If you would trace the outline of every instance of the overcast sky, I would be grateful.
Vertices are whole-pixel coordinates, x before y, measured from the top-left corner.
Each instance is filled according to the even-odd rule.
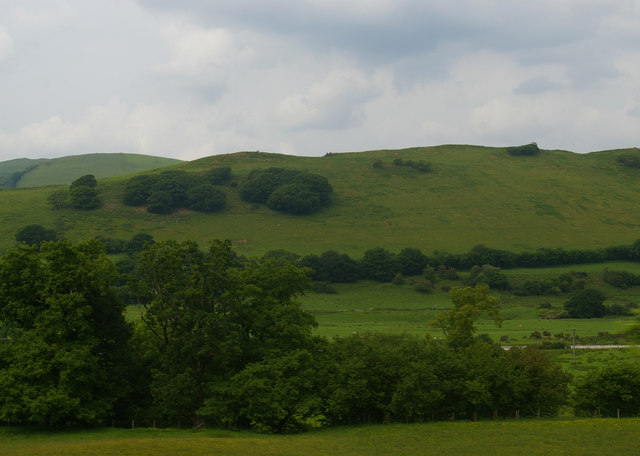
[[[536,141],[541,148],[584,152],[640,145],[640,0],[96,0],[0,0],[0,159],[52,157],[95,152],[141,153],[189,160],[205,156],[251,150],[315,156],[336,152],[447,144],[515,145]]]

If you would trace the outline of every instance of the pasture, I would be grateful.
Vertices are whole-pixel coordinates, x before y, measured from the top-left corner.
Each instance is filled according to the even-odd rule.
[[[557,419],[504,420],[471,422],[436,422],[420,424],[393,424],[319,429],[299,435],[262,435],[253,433],[216,430],[139,429],[127,430],[110,428],[61,432],[51,432],[12,428],[0,429],[0,454],[16,456],[76,456],[163,455],[270,456],[307,455],[348,456],[367,455],[452,455],[495,456],[521,454],[529,456],[586,456],[608,454],[621,456],[637,454],[639,441],[638,430],[640,419],[582,419],[561,418]]]

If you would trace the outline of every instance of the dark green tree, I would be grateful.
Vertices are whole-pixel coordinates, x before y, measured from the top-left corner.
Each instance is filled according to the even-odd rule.
[[[70,189],[70,201],[73,208],[85,210],[95,209],[101,206],[101,201],[95,188],[87,186],[75,186]]]
[[[620,412],[620,416],[636,416],[640,414],[640,367],[636,364],[629,364],[617,363],[590,371],[582,380],[577,383],[574,394],[574,406],[579,414],[589,416],[596,414],[601,416],[616,417]]]
[[[71,183],[70,188],[72,189],[76,187],[89,187],[94,188],[97,186],[97,182],[95,176],[92,174],[89,174],[82,176]]]
[[[15,233],[15,238],[18,243],[22,243],[30,245],[38,245],[44,242],[51,241],[55,241],[57,238],[56,232],[52,229],[48,229],[38,224],[32,224],[22,228]]]
[[[569,300],[564,303],[564,307],[567,312],[568,317],[573,318],[599,318],[605,316],[607,312],[604,302],[606,300],[606,296],[598,290],[592,289],[577,290],[570,298]]]
[[[377,247],[366,251],[362,260],[361,263],[362,270],[364,277],[381,282],[388,282],[392,280],[395,275],[400,269],[399,263],[395,254],[381,247]]]
[[[0,261],[0,320],[13,327],[15,336],[0,344],[0,420],[20,424],[64,425],[82,423],[100,423],[117,415],[129,393],[130,358],[127,344],[130,332],[122,314],[123,308],[113,292],[112,284],[116,277],[115,267],[106,257],[98,241],[89,241],[74,246],[68,242],[61,241],[56,243],[44,243],[39,251],[34,247],[21,246],[8,252]]]
[[[208,213],[223,210],[226,204],[226,197],[225,193],[210,184],[201,184],[188,190],[186,195],[187,199],[187,207],[193,210]]]
[[[428,259],[419,249],[413,248],[405,248],[397,255],[397,259],[400,265],[400,271],[406,276],[413,276],[421,274],[428,264]]]
[[[132,293],[144,307],[141,319],[144,325],[141,329],[154,348],[148,351],[152,378],[151,389],[155,408],[159,415],[169,418],[188,418],[198,425],[208,413],[202,407],[229,378],[243,370],[248,364],[276,358],[289,350],[310,346],[312,328],[315,324],[313,317],[303,312],[294,298],[309,287],[308,271],[286,264],[280,265],[273,261],[254,261],[238,264],[229,241],[212,243],[208,251],[204,252],[193,242],[164,241],[154,244],[137,256],[136,270],[130,284]]]

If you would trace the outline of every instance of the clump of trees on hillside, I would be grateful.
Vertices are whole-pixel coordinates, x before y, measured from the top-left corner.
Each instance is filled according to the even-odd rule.
[[[240,187],[240,195],[243,200],[249,202],[265,204],[270,208],[282,212],[298,215],[310,214],[330,204],[330,197],[333,190],[328,181],[324,176],[297,170],[271,167],[267,169],[252,171]]]
[[[60,188],[51,193],[48,197],[48,201],[54,209],[73,208],[75,209],[88,210],[99,208],[102,204],[102,202],[98,195],[97,186],[97,181],[94,175],[88,174],[80,177],[72,182],[68,188]]]
[[[640,168],[640,156],[636,155],[626,154],[628,155],[623,155],[617,158],[616,161],[621,164],[628,167],[636,169]]]
[[[226,205],[226,194],[216,186],[227,183],[231,177],[231,169],[227,167],[213,168],[202,175],[179,170],[175,171],[165,171],[159,174],[146,174],[133,177],[127,182],[123,196],[124,204],[132,206],[141,206],[146,205],[148,212],[158,214],[169,214],[180,208],[186,208],[201,212],[210,213],[222,210]]]
[[[514,156],[534,156],[539,154],[540,150],[537,143],[533,142],[525,145],[508,147],[507,146],[506,150],[509,155]]]

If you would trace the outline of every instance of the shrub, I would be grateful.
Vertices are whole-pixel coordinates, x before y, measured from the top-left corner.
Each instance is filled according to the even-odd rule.
[[[267,201],[267,206],[272,209],[282,212],[298,215],[308,214],[313,212],[322,207],[322,203],[318,195],[311,191],[303,185],[298,183],[292,183],[283,185],[274,190]]]
[[[424,271],[428,263],[428,259],[419,249],[413,248],[405,248],[397,255],[397,259],[400,264],[400,269],[403,274],[408,276],[419,275]]]
[[[614,364],[591,372],[580,381],[576,386],[574,397],[574,406],[577,413],[584,416],[592,416],[596,413],[601,416],[616,417],[619,410],[620,416],[637,416],[640,412],[640,366],[633,364]]]
[[[146,175],[132,177],[126,184],[123,199],[123,203],[130,206],[140,206],[146,204],[148,199],[157,179],[156,176]]]
[[[432,292],[434,287],[432,282],[430,280],[424,279],[420,279],[415,282],[413,286],[414,290],[423,293],[427,293]]]
[[[635,155],[624,155],[617,158],[617,162],[625,166],[632,168],[640,168],[640,157]]]
[[[208,213],[218,211],[224,209],[226,202],[226,197],[225,193],[219,190],[210,184],[202,184],[188,190],[186,195],[188,204],[187,207],[193,210]]]
[[[231,167],[220,167],[211,169],[204,174],[204,178],[205,182],[214,185],[218,185],[223,184],[227,182],[231,179]]]
[[[361,265],[366,278],[382,282],[387,282],[391,281],[398,271],[399,267],[396,257],[394,254],[383,248],[379,247],[365,251]]]
[[[22,228],[15,233],[15,238],[17,242],[32,245],[38,245],[43,242],[50,241],[55,241],[57,238],[56,232],[51,229],[47,229],[41,225],[37,224],[32,224]]]
[[[525,145],[509,147],[507,149],[507,153],[512,156],[534,156],[539,154],[540,150],[535,142]]]
[[[404,284],[405,280],[403,275],[401,274],[403,273],[398,272],[393,278],[391,282],[396,285],[400,285]]]
[[[97,186],[97,182],[95,176],[91,174],[87,174],[87,175],[82,176],[71,183],[70,188],[79,187],[83,186],[88,187],[94,188]]]
[[[75,186],[70,189],[70,201],[73,208],[86,210],[95,209],[100,207],[101,203],[95,188],[87,186]]]
[[[51,205],[53,209],[60,209],[67,208],[71,206],[70,195],[69,191],[66,187],[54,190],[51,194],[48,195],[47,200]]]
[[[174,200],[172,196],[169,192],[165,191],[153,191],[149,196],[147,200],[147,211],[151,213],[158,214],[170,214],[174,209]]]
[[[606,308],[603,303],[607,297],[599,291],[594,289],[584,289],[576,292],[571,297],[564,305],[565,310],[570,318],[596,318],[603,317],[606,313]]]

